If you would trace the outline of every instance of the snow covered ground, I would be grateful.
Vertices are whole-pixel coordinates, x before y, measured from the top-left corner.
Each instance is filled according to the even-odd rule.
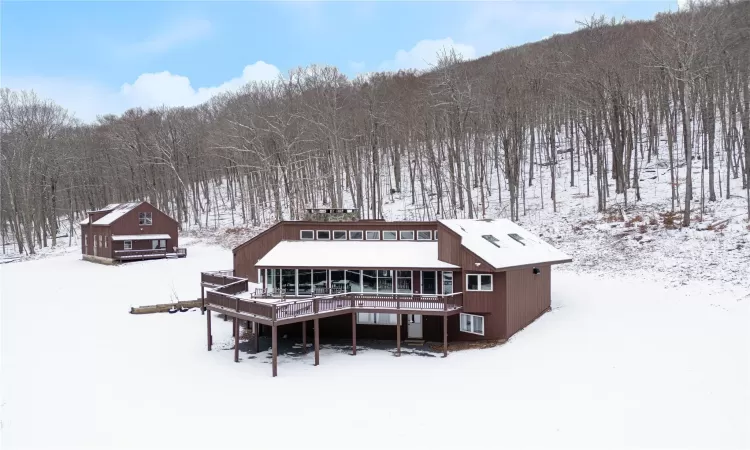
[[[553,276],[553,310],[498,348],[454,352],[445,359],[408,354],[396,359],[388,351],[366,350],[354,357],[332,349],[322,351],[320,367],[313,367],[312,355],[305,358],[280,357],[279,377],[272,379],[267,358],[242,355],[239,365],[232,358],[231,322],[214,321],[215,352],[205,350],[205,317],[195,310],[177,314],[129,315],[129,306],[198,298],[200,271],[230,268],[232,260],[229,250],[186,242],[190,249],[187,259],[136,262],[114,267],[83,262],[76,251],[30,261],[0,265],[2,308],[2,449],[201,448],[467,448],[523,447],[564,448],[748,448],[750,439],[750,296],[738,286],[715,280],[696,280],[689,286],[666,287],[641,277],[602,277],[557,270]]]

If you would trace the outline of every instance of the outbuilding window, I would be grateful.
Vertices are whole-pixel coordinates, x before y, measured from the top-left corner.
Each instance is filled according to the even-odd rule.
[[[123,246],[124,250],[132,250],[132,241],[130,240],[126,240],[124,241],[123,242]]]
[[[467,288],[467,291],[492,291],[493,289],[492,274],[467,274],[466,278],[467,282],[466,284]]]
[[[460,331],[479,335],[484,335],[485,332],[484,327],[484,317],[482,316],[462,313],[460,315]]]
[[[300,239],[303,240],[313,240],[314,238],[314,231],[312,230],[301,230],[300,233]]]
[[[152,212],[140,212],[139,215],[139,225],[142,226],[148,226],[152,225]]]

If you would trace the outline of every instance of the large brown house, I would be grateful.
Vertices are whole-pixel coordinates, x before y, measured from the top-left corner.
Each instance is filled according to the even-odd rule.
[[[91,261],[107,263],[137,259],[163,258],[169,256],[185,256],[185,249],[178,249],[178,222],[146,201],[125,203],[114,203],[96,211],[88,211],[88,217],[81,222],[81,242],[83,259]]]
[[[282,221],[234,249],[234,268],[232,272],[203,273],[202,286],[210,288],[204,303],[208,310],[225,313],[236,319],[253,322],[254,332],[271,333],[275,375],[276,335],[301,336],[306,342],[308,321],[313,320],[317,363],[318,336],[353,338],[353,346],[356,353],[356,337],[397,340],[398,351],[402,338],[442,342],[447,353],[447,341],[505,340],[550,309],[552,265],[572,261],[569,257],[511,221],[498,219],[476,220],[465,219],[411,222],[390,222],[379,220],[357,220],[356,210],[311,211],[306,221]],[[254,290],[247,282],[261,285]],[[209,315],[209,349],[211,344]]]

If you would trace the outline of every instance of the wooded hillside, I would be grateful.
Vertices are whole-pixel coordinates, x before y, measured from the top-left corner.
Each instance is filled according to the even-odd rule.
[[[80,124],[61,107],[27,92],[1,91],[0,112],[2,140],[0,226],[3,242],[13,241],[20,253],[55,244],[62,219],[71,225],[87,210],[117,201],[148,199],[183,223],[206,227],[210,211],[226,200],[237,225],[262,225],[281,218],[296,219],[306,207],[360,207],[363,217],[381,218],[385,199],[408,183],[413,203],[424,207],[424,217],[483,217],[490,197],[508,205],[512,220],[519,217],[526,186],[533,187],[540,174],[552,179],[549,208],[556,208],[556,185],[575,182],[574,173],[585,174],[586,193],[597,198],[599,211],[604,211],[613,197],[627,205],[640,200],[639,173],[644,163],[657,158],[670,164],[672,211],[681,211],[683,227],[690,224],[694,197],[704,194],[708,202],[730,194],[730,179],[742,178],[750,214],[750,1],[699,5],[681,12],[658,15],[654,21],[617,23],[601,18],[582,19],[581,30],[465,62],[453,52],[443,53],[437,66],[427,73],[407,72],[376,74],[349,80],[334,67],[300,67],[274,83],[248,85],[242,92],[223,95],[195,108],[132,109],[119,116],[102,116],[96,124]],[[686,163],[701,157],[705,179],[698,187]]]

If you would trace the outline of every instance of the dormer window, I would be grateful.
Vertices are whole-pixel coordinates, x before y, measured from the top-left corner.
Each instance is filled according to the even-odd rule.
[[[140,212],[139,215],[139,226],[148,226],[152,225],[152,213],[150,212]]]

